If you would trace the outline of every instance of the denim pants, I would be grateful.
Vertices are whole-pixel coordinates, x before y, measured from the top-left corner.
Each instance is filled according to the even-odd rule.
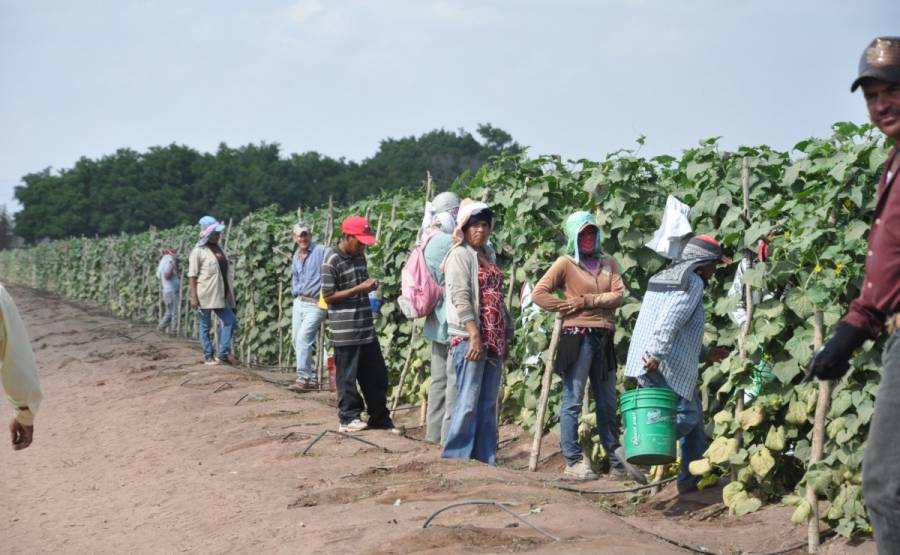
[[[702,408],[699,391],[695,391],[694,400],[690,401],[678,395],[678,401],[676,409],[676,431],[680,443],[681,463],[679,475],[677,480],[680,485],[691,485],[699,481],[699,477],[691,475],[688,469],[690,462],[701,459],[707,447],[707,441],[704,428]],[[671,389],[659,370],[637,377],[640,387],[662,387]]]
[[[227,306],[223,308],[211,309],[198,309],[199,332],[200,340],[203,351],[204,359],[212,359],[214,355],[212,342],[210,333],[211,321],[211,313],[215,312],[219,319],[218,334],[218,358],[224,358],[230,354],[231,350],[231,339],[237,324],[237,320],[231,308]]]
[[[502,360],[491,352],[481,361],[466,361],[465,355],[469,347],[469,341],[465,340],[452,348],[451,357],[456,376],[457,393],[453,404],[442,455],[443,458],[472,458],[491,465],[496,465],[497,435],[497,401],[501,376]]]
[[[597,338],[587,335],[581,340],[577,361],[562,377],[563,391],[560,415],[560,439],[561,449],[568,465],[573,465],[582,460],[582,451],[578,441],[578,422],[582,409],[582,402],[586,385],[589,378],[595,403],[598,434],[612,468],[623,468],[613,452],[619,447],[619,426],[617,412],[616,374],[612,372],[599,372],[594,369],[594,358],[599,355]]]
[[[313,350],[321,324],[327,313],[313,303],[296,298],[293,302],[292,313],[292,332],[293,344],[296,356],[296,369],[298,380],[317,382],[317,377],[313,367]]]
[[[175,332],[179,320],[178,291],[171,291],[169,292],[164,292],[162,296],[164,308],[164,313],[157,328],[162,331],[166,331]]]
[[[428,399],[426,419],[426,440],[442,445],[446,437],[456,393],[456,375],[453,365],[448,363],[448,345],[432,341],[431,372],[431,382],[428,394]]]
[[[369,413],[368,426],[374,428],[393,428],[387,404],[388,374],[378,340],[376,339],[366,344],[334,347],[334,352],[336,367],[336,387],[340,424],[348,424],[359,417],[364,409]],[[357,389],[358,382],[361,395]]]
[[[897,426],[900,421],[900,329],[888,338],[882,358],[883,369],[863,460],[863,493],[879,554],[900,554],[900,444],[897,440]]]

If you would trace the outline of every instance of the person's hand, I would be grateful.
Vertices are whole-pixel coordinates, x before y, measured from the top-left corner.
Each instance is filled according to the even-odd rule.
[[[721,347],[713,347],[708,350],[705,360],[705,362],[710,363],[714,363],[719,362],[723,360],[728,357],[731,351],[729,348]]]
[[[32,444],[34,425],[23,425],[14,418],[10,423],[9,428],[11,435],[12,446],[14,450],[21,450],[26,448]]]
[[[583,296],[579,296],[564,300],[560,307],[560,314],[563,316],[568,316],[583,309],[585,305],[585,300]]]
[[[468,341],[468,349],[465,354],[465,360],[470,361],[478,361],[484,359],[485,352],[480,334],[470,334]]]
[[[835,333],[822,348],[817,351],[807,367],[806,382],[814,376],[821,380],[831,380],[841,378],[849,369],[849,361],[854,351],[864,343],[867,338],[865,331],[850,325],[842,323],[838,325]]]
[[[364,281],[356,286],[357,290],[360,294],[366,294],[377,289],[378,285],[378,281],[373,278],[369,278]]]
[[[197,297],[193,295],[191,295],[190,300],[190,304],[191,308],[195,310],[199,308],[199,301]]]
[[[647,353],[642,356],[642,362],[646,371],[649,373],[658,370],[660,363],[657,359]]]

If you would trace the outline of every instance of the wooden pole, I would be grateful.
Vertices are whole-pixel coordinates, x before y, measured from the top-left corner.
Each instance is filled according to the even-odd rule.
[[[428,169],[426,172],[426,201],[431,201],[434,197],[434,186],[431,172]]]
[[[532,472],[536,471],[541,449],[541,441],[543,436],[546,413],[549,397],[553,371],[559,339],[562,327],[562,318],[558,313],[555,319],[544,369],[536,419],[533,439],[529,461],[528,469]]]
[[[414,351],[414,347],[418,329],[417,321],[412,322],[412,328],[409,346],[406,358],[402,369],[397,387],[395,390],[391,405],[391,411],[395,410],[399,402],[401,395],[406,375],[411,363],[412,356]]]
[[[379,240],[380,242],[382,226],[383,218],[383,213],[379,211],[378,218],[376,226],[376,244]]]
[[[818,396],[812,433],[812,441],[809,463],[810,467],[822,459],[825,433],[825,418],[829,409],[832,383],[828,380],[821,380],[819,383]],[[820,541],[818,499],[814,488],[811,484],[807,484],[806,491],[806,500],[810,504],[811,510],[808,526],[808,553],[817,553]],[[824,316],[822,310],[816,310],[814,314],[814,347],[816,351],[822,347],[824,340]]]
[[[497,401],[497,409],[498,431],[500,418],[504,405],[504,400],[505,382],[508,369],[506,368],[511,357],[507,356],[504,360],[501,370],[501,379]],[[510,320],[514,322],[512,315],[512,302],[515,289],[516,273],[516,262],[514,259],[510,271],[509,284],[506,297],[506,308],[510,316]]]
[[[738,337],[739,351],[739,357],[742,364],[746,364],[747,356],[745,342],[752,323],[753,310],[752,287],[744,282],[745,309],[745,320],[742,326]],[[741,175],[741,180],[743,203],[743,217],[745,225],[749,225],[750,219],[749,194],[749,160],[746,156],[742,158]],[[739,422],[740,414],[744,409],[744,389],[738,389],[736,393],[735,420]],[[743,445],[743,431],[739,426],[735,433],[738,449]],[[752,259],[749,250],[744,253],[745,271],[751,269]],[[737,481],[737,470],[732,467],[732,480]],[[734,508],[729,508],[730,515],[734,513]]]
[[[282,323],[283,319],[283,304],[284,286],[281,284],[278,291],[278,307],[277,311],[278,325],[278,366],[280,367],[284,366],[283,361],[283,327]]]

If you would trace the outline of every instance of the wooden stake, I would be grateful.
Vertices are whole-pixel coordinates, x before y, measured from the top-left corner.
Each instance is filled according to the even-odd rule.
[[[434,197],[434,186],[431,172],[429,169],[426,173],[426,201],[431,201]]]
[[[532,472],[536,471],[540,455],[544,424],[549,397],[553,371],[559,339],[562,327],[562,318],[558,313],[555,319],[543,375],[533,439],[529,461],[528,469]]]
[[[277,312],[278,324],[278,367],[284,366],[283,361],[283,328],[282,324],[283,318],[283,303],[284,287],[283,284],[279,286],[278,295],[278,308]]]
[[[825,432],[825,418],[829,409],[832,383],[828,380],[820,380],[819,384],[817,404],[815,414],[809,463],[809,467],[822,460]],[[810,517],[808,523],[808,553],[817,553],[820,541],[818,499],[813,485],[807,484],[806,493],[806,499],[811,507]],[[816,310],[814,314],[814,347],[816,351],[823,346],[824,339],[824,318],[822,310]]]
[[[397,408],[402,391],[406,375],[411,363],[416,338],[418,329],[417,321],[413,321],[408,352],[402,369],[397,387],[394,393],[394,397],[391,404],[391,409],[392,411]]]
[[[383,217],[383,213],[379,211],[377,223],[376,228],[376,244],[379,240],[380,242],[381,234]]]
[[[745,320],[742,326],[738,337],[739,351],[739,357],[742,364],[746,364],[748,358],[745,343],[751,326],[754,307],[753,303],[751,286],[745,282],[744,286],[745,306]],[[742,158],[741,177],[743,204],[743,216],[745,225],[749,225],[750,219],[749,194],[749,161],[746,156]],[[744,409],[744,389],[738,389],[736,393],[735,420],[739,422],[740,414]],[[742,447],[743,439],[743,431],[740,427],[734,432],[738,450]],[[745,269],[749,270],[752,266],[751,254],[748,250],[744,255]],[[737,470],[732,468],[732,480],[737,482]],[[730,515],[734,513],[734,508],[729,508]]]

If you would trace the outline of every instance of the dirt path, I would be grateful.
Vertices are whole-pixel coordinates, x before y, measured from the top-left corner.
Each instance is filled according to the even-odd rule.
[[[195,346],[31,290],[10,288],[29,328],[41,371],[45,397],[38,419],[34,446],[20,453],[0,445],[0,467],[4,468],[0,502],[0,552],[33,553],[60,552],[160,552],[411,553],[596,553],[663,554],[688,552],[651,534],[720,553],[761,552],[803,542],[806,527],[791,527],[788,508],[774,507],[736,521],[719,513],[719,492],[707,492],[679,501],[670,488],[635,506],[620,496],[583,496],[551,487],[563,466],[558,454],[549,458],[535,475],[519,470],[527,460],[528,439],[511,427],[503,429],[500,467],[440,459],[436,446],[376,430],[359,434],[387,451],[328,433],[305,455],[301,453],[322,430],[337,428],[335,405],[330,393],[297,395],[242,369],[202,366]],[[468,499],[492,499],[511,503],[510,510],[561,539],[557,543],[493,506],[464,506],[440,514],[426,530],[420,527],[429,515],[450,503]],[[871,541],[854,546],[841,542],[830,545],[827,552],[875,553]],[[410,424],[410,436],[417,436],[418,410],[399,412],[395,419]],[[619,483],[603,480],[581,486],[593,489],[621,487]],[[554,438],[547,438],[545,453],[558,451]],[[289,379],[287,374],[264,374],[273,382]],[[622,519],[609,510],[633,514]]]

